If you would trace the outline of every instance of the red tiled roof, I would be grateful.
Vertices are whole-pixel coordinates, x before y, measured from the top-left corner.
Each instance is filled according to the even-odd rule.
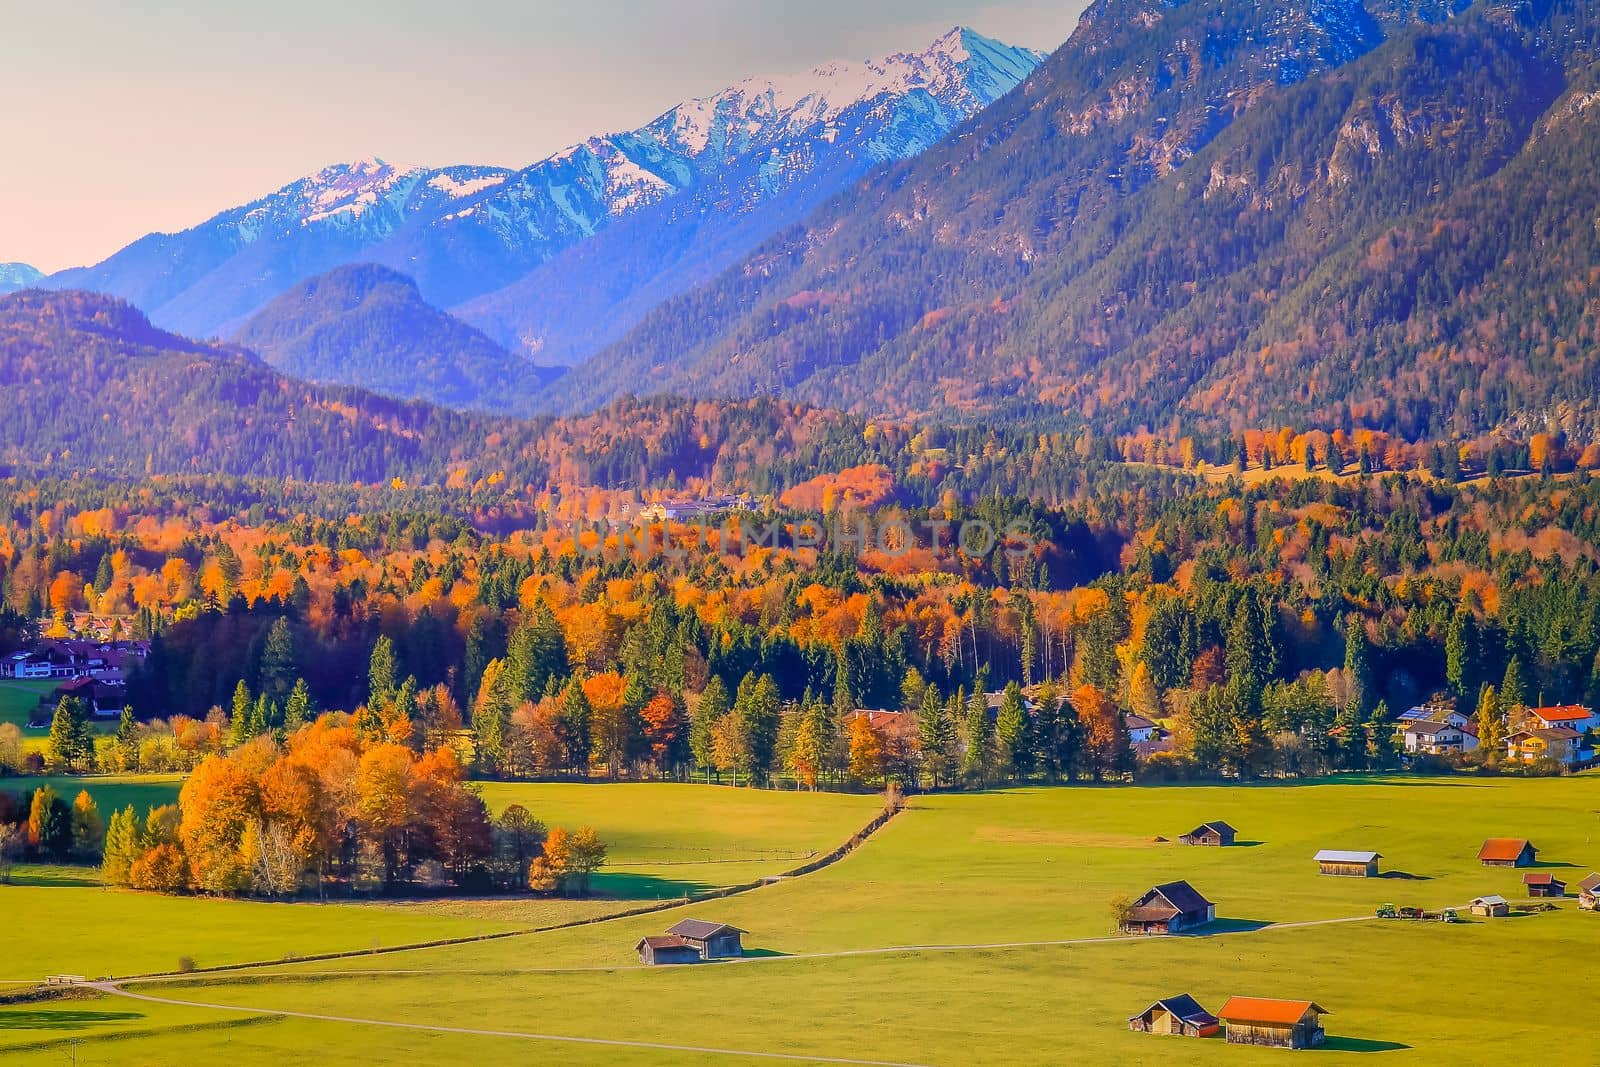
[[[1547,722],[1570,722],[1587,720],[1593,715],[1589,708],[1577,705],[1564,705],[1529,709],[1530,714]]]
[[[1526,886],[1546,886],[1554,884],[1565,884],[1558,881],[1552,874],[1546,872],[1544,873],[1531,873],[1525,874],[1523,879]]]
[[[1524,849],[1531,848],[1530,843],[1524,839],[1488,839],[1484,844],[1478,856],[1479,860],[1513,861],[1520,857]]]
[[[1297,1023],[1310,1011],[1326,1014],[1332,1014],[1312,1001],[1284,1000],[1235,996],[1230,998],[1218,1014],[1219,1018],[1226,1022],[1292,1025]]]

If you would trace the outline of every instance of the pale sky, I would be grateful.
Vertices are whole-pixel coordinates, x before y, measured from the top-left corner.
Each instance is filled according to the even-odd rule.
[[[587,136],[641,126],[682,99],[706,95],[747,76],[801,72],[824,62],[921,49],[957,23],[1013,44],[1053,51],[1070,33],[1088,0],[391,0],[0,0],[0,257],[51,270],[98,261],[146,232],[181,230],[333,162],[372,156],[408,163],[527,165]]]

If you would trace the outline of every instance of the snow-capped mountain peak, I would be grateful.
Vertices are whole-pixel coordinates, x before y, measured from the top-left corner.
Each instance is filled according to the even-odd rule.
[[[426,299],[447,307],[507,287],[562,252],[618,222],[693,191],[705,202],[683,209],[687,215],[743,220],[739,242],[763,231],[759,217],[776,197],[803,189],[799,203],[813,203],[878,162],[917,154],[1028,76],[1043,57],[957,27],[925,49],[870,60],[826,63],[800,75],[748,79],[711,96],[681,103],[639,130],[591,138],[519,170],[481,166],[418,167],[375,156],[333,164],[182,233],[151,235],[96,267],[62,273],[50,284],[94,289],[127,298],[165,327],[204,337],[234,325],[292,285],[344,263],[363,262],[387,266],[414,277]]]

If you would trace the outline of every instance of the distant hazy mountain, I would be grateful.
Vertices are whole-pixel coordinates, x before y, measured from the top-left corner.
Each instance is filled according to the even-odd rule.
[[[549,391],[558,410],[596,406],[621,393],[788,397],[869,414],[1049,418],[1114,434],[1150,429],[1228,435],[1249,427],[1366,425],[1423,438],[1504,428],[1592,434],[1600,429],[1600,168],[1600,21],[1587,0],[1468,4],[1467,0],[1260,0],[1098,0],[1070,39],[1027,83],[919,158],[883,169],[702,286],[661,304],[621,341],[570,372]]]
[[[725,216],[699,253],[691,237],[644,235],[620,249],[618,273],[638,280],[622,287],[620,300],[653,284],[663,292],[678,284],[662,275],[738,253],[799,213],[780,211],[764,224],[758,207],[791,197],[807,206],[878,160],[900,158],[924,149],[962,120],[1018,83],[1040,60],[1035,53],[1000,45],[967,31],[954,31],[925,52],[861,64],[836,64],[790,80],[748,82],[707,99],[685,103],[633,133],[594,138],[522,170],[467,166],[434,169],[398,166],[376,159],[334,166],[181,233],[149,235],[98,265],[56,274],[50,285],[109,293],[131,300],[164,327],[193,335],[225,335],[290,286],[340,265],[359,261],[390,266],[415,279],[425,300],[446,308],[511,285],[558,254],[614,224],[692,191],[706,191],[684,213],[693,228],[713,212]],[[538,288],[502,295],[473,312],[496,335],[537,353],[541,347],[584,353],[586,341],[547,343],[551,329],[572,325],[538,308]],[[664,264],[643,264],[660,247]],[[658,216],[658,226],[673,227],[671,214]]]
[[[385,398],[356,389],[309,384],[289,378],[243,350],[190,340],[154,327],[140,311],[114,298],[78,291],[33,291],[0,296],[0,386],[8,400],[0,408],[0,463],[55,464],[74,471],[98,469],[121,474],[170,473],[231,474],[344,483],[421,476],[440,482],[465,466],[477,476],[499,469],[538,473],[525,457],[534,424]]]
[[[40,282],[44,276],[40,271],[25,263],[16,262],[12,263],[0,263],[0,295],[31,287]]]
[[[412,279],[383,266],[353,263],[297,284],[251,317],[233,339],[288,375],[316,382],[357,385],[391,396],[494,410],[523,409],[535,391],[558,374],[513,355],[474,328],[425,302]]]

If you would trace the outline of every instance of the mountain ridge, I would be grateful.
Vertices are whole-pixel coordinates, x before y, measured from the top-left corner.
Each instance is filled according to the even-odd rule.
[[[832,64],[792,79],[752,79],[703,99],[683,102],[636,131],[591,138],[519,170],[497,167],[410,168],[375,159],[333,165],[177,234],[150,234],[93,267],[71,269],[48,278],[49,286],[105,292],[132,301],[161,325],[191,336],[225,336],[289,286],[346,263],[371,261],[411,276],[428,302],[447,309],[514,283],[554,257],[622,219],[723,175],[727,189],[753,203],[783,191],[781,181],[815,160],[858,147],[868,154],[920,150],[1037,64],[1039,55],[957,29],[926,50],[863,63]],[[912,100],[905,113],[882,115],[859,146],[852,139],[852,115],[889,99]],[[793,147],[802,131],[806,152]],[[881,126],[891,135],[872,140]]]
[[[346,264],[296,284],[255,313],[231,339],[290,376],[318,383],[358,386],[385,395],[457,407],[504,411],[515,410],[559,372],[536,366],[508,352],[479,331],[424,301],[414,280],[389,268],[370,264]]]
[[[1425,319],[1391,319],[1387,303],[1417,280],[1367,263],[1371,241],[1460,197],[1472,197],[1514,241],[1499,252],[1528,259],[1527,233],[1560,233],[1563,267],[1577,272],[1595,236],[1582,211],[1593,197],[1575,186],[1569,219],[1536,204],[1539,176],[1495,206],[1483,189],[1533,145],[1532,134],[1594,63],[1595,19],[1580,3],[1481,4],[1338,1],[1319,5],[1105,0],[1091,7],[1072,38],[1028,82],[925,155],[884,169],[703,285],[661,304],[631,333],[553,386],[546,403],[566,411],[625,393],[677,392],[700,396],[780,395],[882,417],[1056,418],[1117,435],[1153,429],[1217,433],[1290,424],[1337,428],[1368,422],[1416,439],[1533,424],[1547,411],[1566,429],[1592,423],[1589,298],[1562,295],[1587,277],[1544,277],[1545,290],[1515,309],[1517,328],[1532,338],[1552,332],[1534,311],[1545,296],[1562,307],[1567,373],[1528,341],[1531,376],[1491,351],[1475,353],[1492,328],[1459,293],[1461,261],[1437,241],[1433,261],[1402,257],[1438,298]],[[1439,365],[1422,340],[1431,335],[1471,371],[1449,375],[1470,393],[1433,400],[1407,361]],[[1551,156],[1576,155],[1594,131],[1570,123],[1544,135]],[[1316,271],[1331,256],[1356,269],[1342,300],[1324,301],[1322,288],[1341,281]],[[1324,332],[1308,338],[1298,326],[1315,315]],[[1472,278],[1493,270],[1486,254]]]
[[[20,262],[0,262],[0,295],[32,287],[44,279],[43,273],[29,264]]]

